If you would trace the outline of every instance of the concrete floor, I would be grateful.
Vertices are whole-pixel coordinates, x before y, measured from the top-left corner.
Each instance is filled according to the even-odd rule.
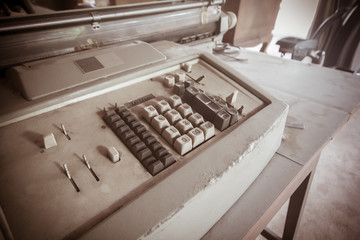
[[[359,239],[360,233],[360,131],[360,110],[358,110],[337,134],[334,138],[323,150],[313,180],[305,207],[296,239],[345,239],[343,240]],[[280,236],[282,235],[284,221],[288,202],[286,203],[268,225],[269,228]],[[264,239],[261,235],[258,240]]]

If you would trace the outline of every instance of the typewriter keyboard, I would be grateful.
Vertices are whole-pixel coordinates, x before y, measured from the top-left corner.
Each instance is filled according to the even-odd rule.
[[[175,94],[167,98],[154,98],[141,103],[139,117],[129,109],[136,104],[131,104],[129,108],[124,105],[105,112],[103,117],[105,121],[115,133],[147,170],[150,174],[155,175],[172,164],[176,162],[176,158],[157,138],[151,131],[156,131],[176,152],[182,156],[188,153],[214,136],[215,136],[215,128],[221,131],[236,123],[239,119],[239,114],[237,110],[222,98],[206,93],[200,89],[195,87],[191,80],[186,83],[177,84],[174,88],[174,92],[180,94],[180,96]],[[149,128],[140,121],[146,121]]]

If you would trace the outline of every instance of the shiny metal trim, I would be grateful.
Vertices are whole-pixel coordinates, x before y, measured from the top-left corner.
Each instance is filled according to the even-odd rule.
[[[99,9],[94,9],[83,11],[69,11],[65,13],[64,12],[42,15],[27,16],[19,18],[4,19],[0,19],[0,33],[3,33],[15,31],[23,31],[38,30],[44,28],[52,28],[68,25],[91,24],[95,21],[104,21],[117,20],[125,18],[155,14],[189,9],[203,7],[210,5],[209,2],[189,2],[191,3],[169,4],[167,3],[162,6],[157,6],[149,5],[152,7],[145,9],[143,4],[136,7],[143,7],[140,9],[131,9],[125,6],[119,7]],[[111,13],[107,13],[110,9]]]

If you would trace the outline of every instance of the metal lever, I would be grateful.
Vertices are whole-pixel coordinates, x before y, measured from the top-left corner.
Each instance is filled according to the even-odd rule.
[[[65,170],[65,172],[68,178],[77,192],[80,192],[80,189],[79,188],[71,176],[71,175],[66,164],[63,164],[63,166]]]
[[[89,162],[86,157],[86,155],[82,155],[87,167],[92,174],[96,180],[96,181],[100,181],[100,180],[94,171],[91,167]]]

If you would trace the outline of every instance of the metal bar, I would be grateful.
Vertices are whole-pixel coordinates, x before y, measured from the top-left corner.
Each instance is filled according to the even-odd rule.
[[[208,6],[210,2],[192,2],[190,3],[184,3],[173,5],[158,6],[153,8],[130,10],[132,9],[127,10],[121,7],[117,8],[110,8],[115,12],[107,13],[102,13],[99,11],[80,12],[75,12],[71,11],[68,16],[64,16],[63,12],[60,17],[56,14],[50,15],[43,15],[41,19],[37,16],[31,17],[33,16],[26,17],[22,20],[18,18],[15,20],[20,20],[13,25],[9,25],[12,23],[7,23],[0,27],[0,33],[15,31],[21,31],[55,27],[66,25],[90,24],[94,22],[99,20],[104,21],[115,20],[130,17],[145,15],[155,14],[168,12]],[[83,16],[73,16],[78,13],[79,13]],[[109,11],[108,9],[104,9],[104,11]],[[34,18],[39,21],[35,22]],[[118,10],[119,12],[115,11]]]
[[[184,10],[130,18],[102,22],[100,29],[94,30],[91,24],[87,24],[74,26],[66,26],[49,29],[43,29],[35,31],[13,32],[0,34],[0,56],[7,56],[0,59],[0,69],[14,65],[18,65],[22,63],[79,51],[94,48],[130,41],[139,40],[148,42],[152,42],[162,40],[167,40],[177,42],[183,37],[193,35],[200,33],[208,32],[212,35],[217,35],[217,24],[220,18],[220,13],[217,6],[211,6],[207,8],[208,24],[201,23],[201,18],[202,8],[193,8]]]
[[[80,189],[79,188],[73,179],[72,177],[71,179],[69,179],[71,182],[73,186],[77,192],[80,192]]]
[[[100,180],[90,165],[89,161],[87,159],[86,155],[83,155],[83,160],[84,160],[87,167],[92,174],[96,180],[96,181],[100,181]]]
[[[89,169],[93,176],[96,180],[96,181],[100,181],[100,180],[92,168]]]

